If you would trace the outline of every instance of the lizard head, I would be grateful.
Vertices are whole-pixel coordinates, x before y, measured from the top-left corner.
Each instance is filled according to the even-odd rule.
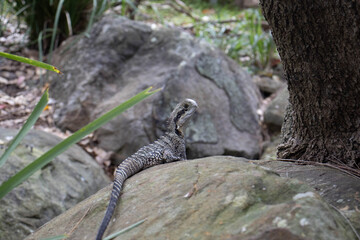
[[[169,121],[169,131],[174,132],[179,136],[183,136],[183,131],[188,121],[195,112],[198,107],[197,103],[194,100],[190,99],[185,99],[185,100],[178,104],[173,111],[170,116]]]

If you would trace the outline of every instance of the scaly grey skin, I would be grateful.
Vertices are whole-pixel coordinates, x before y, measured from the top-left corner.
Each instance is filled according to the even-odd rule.
[[[97,234],[96,240],[101,240],[104,233],[111,219],[115,209],[122,187],[122,186],[126,179],[144,169],[157,165],[170,162],[182,160],[186,160],[186,152],[185,145],[184,130],[188,121],[195,112],[198,106],[194,100],[186,99],[177,105],[170,116],[166,133],[155,142],[139,149],[137,152],[126,159],[120,164],[116,170],[114,183],[109,204],[106,211],[105,215]]]

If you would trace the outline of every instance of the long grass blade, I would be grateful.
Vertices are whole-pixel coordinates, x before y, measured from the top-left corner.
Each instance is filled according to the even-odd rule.
[[[90,33],[89,32],[93,24],[94,18],[95,18],[95,14],[97,9],[97,0],[93,0],[93,5],[91,14],[89,20],[88,25],[86,31],[86,33]]]
[[[42,96],[40,100],[34,109],[22,128],[21,128],[19,132],[11,142],[6,150],[0,158],[0,167],[4,164],[9,156],[16,147],[28,132],[35,123],[39,117],[46,105],[47,105],[49,96],[48,93],[48,89],[47,89]]]
[[[50,45],[49,54],[49,61],[47,62],[51,63],[53,50],[54,48],[56,35],[59,21],[61,11],[64,1],[65,0],[60,0],[57,7],[57,11],[56,11],[54,24],[53,29],[51,41]]]
[[[34,66],[43,68],[47,70],[53,71],[59,74],[61,74],[60,70],[53,66],[36,60],[34,60],[27,58],[11,54],[8,53],[0,52],[0,56],[3,57],[13,60],[29,64]]]
[[[38,43],[39,57],[39,61],[41,61],[42,63],[43,59],[43,50],[42,45],[43,35],[43,31],[41,31],[38,36]]]
[[[99,16],[101,16],[105,10],[106,9],[107,1],[106,0],[102,0],[102,3],[100,8],[96,15]]]
[[[108,236],[103,239],[105,240],[110,240],[130,230],[138,226],[147,220],[145,219],[142,220],[134,224],[119,231]]]
[[[62,234],[64,235],[60,235],[52,237],[45,238],[39,239],[42,240],[61,240],[69,238],[67,237],[69,236]]]
[[[17,11],[17,12],[13,15],[18,16],[24,12],[27,8],[31,7],[31,4],[28,4],[26,5]]]
[[[125,0],[126,3],[135,11],[137,11],[137,8],[133,1],[129,0]]]
[[[122,0],[124,1],[121,1],[121,15],[124,16],[125,16],[126,10],[126,1]]]
[[[68,28],[69,34],[69,36],[72,36],[73,35],[73,31],[71,17],[69,12],[67,11],[65,11],[65,14]]]
[[[53,159],[57,156],[62,153],[66,150],[72,145],[78,142],[84,137],[103,125],[127,109],[151,95],[161,90],[162,89],[158,89],[150,92],[151,87],[136,95],[130,99],[106,113],[102,116],[90,123],[73,134],[61,142],[34,161],[21,170],[16,174],[10,178],[0,186],[0,199],[2,198],[14,188],[23,182],[28,178],[35,172],[43,167],[47,164]]]

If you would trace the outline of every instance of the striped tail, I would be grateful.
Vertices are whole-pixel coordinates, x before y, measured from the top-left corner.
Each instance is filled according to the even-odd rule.
[[[126,179],[122,177],[120,178],[115,178],[114,184],[113,185],[113,189],[111,195],[110,201],[108,206],[104,217],[100,227],[97,234],[96,239],[97,240],[101,240],[104,233],[111,219],[115,209],[123,184],[125,180]]]
[[[123,184],[127,178],[142,170],[144,165],[144,157],[140,156],[137,158],[132,157],[136,156],[137,152],[133,156],[131,156],[122,162],[118,168],[116,169],[115,178],[111,195],[110,201],[108,206],[103,220],[97,233],[96,240],[101,240],[104,233],[111,219],[113,214],[122,189]]]

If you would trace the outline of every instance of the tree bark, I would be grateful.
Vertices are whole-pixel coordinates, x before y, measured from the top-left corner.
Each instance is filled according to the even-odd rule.
[[[359,167],[360,163],[360,0],[260,0],[264,15],[269,24],[283,64],[285,73],[288,83],[290,107],[288,109],[282,131],[283,138],[282,143],[278,148],[278,157],[283,158],[309,160],[319,162],[329,162],[344,163],[352,167]]]

